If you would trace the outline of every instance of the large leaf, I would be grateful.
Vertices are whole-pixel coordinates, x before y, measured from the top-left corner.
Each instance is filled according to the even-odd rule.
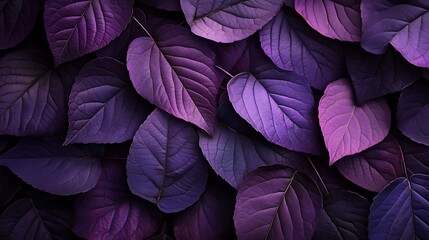
[[[371,207],[369,218],[369,239],[426,239],[429,235],[429,219],[428,215],[429,203],[429,176],[417,174],[408,179],[404,178],[399,178],[393,182],[375,197],[374,201]]]
[[[355,154],[367,149],[382,141],[387,135],[389,131],[391,122],[390,110],[387,102],[383,99],[372,100],[361,106],[357,106],[354,97],[353,89],[350,83],[349,79],[341,79],[329,84],[324,93],[319,103],[319,119],[326,146],[329,153],[331,165],[344,156]]]
[[[292,71],[307,78],[307,80],[312,87],[323,90],[327,84],[343,76],[343,64],[344,60],[342,48],[334,41],[324,37],[309,27],[301,17],[292,10],[288,8],[284,8],[266,25],[260,30],[260,39],[262,47],[265,52],[277,66],[285,70]]]
[[[295,0],[295,8],[298,13],[302,15],[309,25],[314,29],[325,36],[335,39],[346,41],[356,42],[360,41],[361,35],[361,25],[360,6],[361,0],[349,0],[345,1],[329,0]]]
[[[340,161],[338,161],[335,165],[342,174],[345,177],[357,185],[370,191],[379,192],[392,181],[399,177],[404,176],[404,163],[403,165],[404,158],[401,147],[397,139],[392,135],[388,135],[382,142],[360,153],[350,156],[345,157]]]
[[[100,58],[91,61],[84,66],[76,77],[69,100],[69,124],[68,133],[64,144],[77,143],[116,143],[130,140],[149,113],[151,107],[146,104],[134,90],[128,76],[128,73],[125,65],[112,58]]]
[[[125,170],[125,162],[116,160],[104,160],[102,163],[102,170],[100,178],[95,188],[83,194],[78,195],[75,199],[75,217],[74,231],[77,235],[86,239],[144,239],[154,234],[160,226],[161,220],[159,212],[147,202],[132,195],[127,186]]]
[[[133,10],[133,0],[47,0],[45,4],[44,15],[45,28],[47,36],[55,61],[56,65],[75,59],[83,55],[97,50],[105,46],[118,36],[124,30],[131,19]]]
[[[297,172],[293,169],[289,167],[275,166],[258,168],[249,174],[238,190],[236,206],[234,214],[234,220],[236,228],[236,232],[239,239],[311,239],[316,228],[317,222],[322,206],[322,199],[319,191],[315,183],[305,175]]]
[[[199,144],[202,151],[207,160],[216,173],[226,180],[229,184],[235,188],[239,186],[249,172],[261,166],[277,164],[282,164],[293,167],[299,167],[305,160],[304,156],[298,153],[292,152],[260,140],[254,139],[236,131],[222,123],[218,123],[212,137],[202,133],[199,134],[200,137]]]
[[[3,19],[0,22],[0,49],[5,49],[13,47],[25,39],[29,34],[33,28],[35,24],[38,12],[41,4],[39,0],[4,0],[0,2],[0,19]]]
[[[428,146],[414,142],[403,136],[396,136],[400,144],[401,149],[405,163],[408,175],[410,176],[414,174],[422,174],[429,175],[429,146]]]
[[[411,63],[418,66],[429,67],[429,28],[426,27],[429,22],[429,1],[413,0],[406,1],[400,0],[380,0],[376,1],[370,0],[362,0],[361,10],[362,12],[362,47],[369,52],[376,54],[380,54],[385,51],[389,43],[405,57]]]
[[[357,103],[362,104],[366,101],[380,97],[384,95],[399,91],[410,85],[415,81],[419,79],[421,75],[421,71],[416,67],[410,64],[397,52],[390,47],[383,55],[373,55],[359,48],[349,51],[346,56],[347,69],[352,81],[355,91]]]
[[[313,154],[321,154],[320,130],[315,119],[315,106],[311,88],[306,83],[305,79],[298,75],[292,72],[285,72],[277,69],[269,64],[259,66],[254,72],[258,74],[242,73],[237,75],[229,81],[227,88],[229,98],[237,113],[248,122],[269,141],[291,150]]]
[[[207,44],[196,37],[186,28],[174,25],[164,25],[156,30],[153,38],[149,37],[141,37],[134,40],[129,47],[127,61],[127,65],[132,83],[139,94],[149,101],[165,111],[177,117],[194,124],[212,134],[214,126],[216,109],[216,97],[219,87],[219,83],[214,66],[214,56]]]
[[[63,130],[67,124],[67,99],[77,70],[74,65],[63,65],[56,69],[54,69],[52,61],[48,52],[42,50],[30,48],[23,48],[6,53],[0,60],[0,134],[6,134],[20,136],[43,136],[56,134]]]
[[[226,43],[241,40],[251,35],[260,29],[274,17],[282,5],[283,0],[267,0],[263,1],[255,0],[229,0],[225,1],[209,0],[181,0],[181,6],[187,21],[190,26],[193,33],[199,36],[218,42],[224,42]]]
[[[100,176],[100,164],[98,158],[102,153],[102,148],[88,145],[82,146],[75,145],[66,147],[63,147],[58,139],[48,139],[44,140],[38,139],[23,139],[16,146],[0,156],[0,165],[6,166],[13,172],[26,182],[36,188],[53,194],[62,195],[69,195],[87,191],[93,188],[97,182]]]
[[[167,213],[180,211],[190,206],[199,199],[205,188],[208,176],[208,168],[198,146],[198,137],[194,129],[191,125],[164,112],[162,110],[156,109],[140,127],[133,140],[130,151],[127,164],[127,169],[128,183],[132,192],[137,195],[147,200],[156,204],[162,211]]]
[[[408,137],[412,140],[419,143],[424,144],[429,146],[429,125],[427,124],[427,120],[429,117],[429,109],[426,107],[429,103],[429,96],[427,93],[429,90],[429,83],[426,81],[419,81],[402,91],[399,100],[397,107],[396,117],[397,121],[397,125],[403,134]]]

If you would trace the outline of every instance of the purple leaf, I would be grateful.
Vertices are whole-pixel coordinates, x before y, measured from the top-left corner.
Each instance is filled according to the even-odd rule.
[[[253,71],[258,73],[255,76],[249,73],[242,73],[235,76],[228,84],[228,96],[236,112],[249,123],[269,141],[286,148],[296,151],[314,154],[321,154],[320,131],[315,120],[315,106],[311,88],[306,83],[304,78],[292,72],[288,72],[280,71],[270,64],[260,66]]]
[[[315,183],[305,175],[297,172],[290,167],[272,166],[259,168],[250,173],[239,187],[234,215],[234,219],[237,235],[239,239],[311,239],[316,229],[318,217],[322,207],[322,199],[319,191]]]
[[[327,0],[295,0],[295,8],[298,13],[303,16],[303,17],[312,28],[327,37],[344,41],[359,42],[361,37],[361,23],[360,8],[361,0],[349,0],[345,1]]]
[[[374,55],[360,49],[356,49],[349,51],[346,57],[347,68],[353,84],[358,104],[362,104],[367,101],[373,99],[392,93],[399,91],[410,85],[421,77],[420,69],[410,64],[397,52],[390,47],[383,55]]]
[[[0,206],[6,206],[20,189],[21,187],[21,183],[17,177],[8,169],[4,167],[0,167]]]
[[[429,146],[423,145],[412,141],[405,137],[400,135],[397,138],[400,144],[401,149],[407,170],[407,174],[410,176],[414,174],[422,174],[429,175]]]
[[[44,17],[45,27],[47,36],[55,61],[56,65],[75,59],[85,54],[93,52],[106,46],[124,30],[131,19],[133,10],[133,0],[47,0],[45,4]]]
[[[98,58],[87,63],[81,70],[77,76],[71,92],[69,103],[69,124],[68,133],[64,144],[77,143],[116,143],[130,140],[150,112],[151,107],[146,104],[134,90],[128,76],[126,66],[113,58]]]
[[[134,40],[128,48],[127,67],[130,73],[130,77],[133,84],[138,93],[150,102],[167,112],[177,117],[194,124],[203,129],[209,133],[213,132],[216,110],[216,97],[219,87],[219,83],[214,66],[214,55],[207,44],[199,38],[193,36],[191,32],[183,27],[174,25],[164,25],[155,31],[154,38],[146,37],[141,37]]]
[[[397,121],[397,125],[403,134],[412,140],[418,143],[428,145],[429,147],[429,127],[427,124],[427,120],[429,117],[429,109],[426,107],[429,103],[429,95],[427,94],[429,90],[429,83],[426,81],[418,81],[401,92],[401,93],[397,107],[396,117]]]
[[[387,135],[389,131],[391,122],[391,115],[389,107],[384,99],[379,99],[370,101],[363,105],[357,106],[354,99],[354,93],[351,85],[349,79],[340,79],[328,85],[319,103],[319,119],[326,146],[328,150],[330,158],[330,166],[344,156],[352,155],[361,152],[382,141]]]
[[[102,169],[100,178],[96,186],[91,190],[86,193],[76,196],[74,204],[75,206],[75,217],[74,232],[79,236],[86,239],[143,239],[155,234],[161,223],[161,216],[159,212],[148,203],[141,199],[132,195],[127,186],[125,170],[125,164],[117,160],[104,160],[102,163]]]
[[[70,64],[63,65],[54,69],[52,60],[48,52],[39,49],[27,48],[21,49],[9,52],[0,59],[0,134],[6,134],[18,136],[44,136],[57,134],[63,130],[67,124],[67,101],[73,81],[74,77],[77,72],[77,66]]]
[[[277,13],[283,4],[283,0],[267,0],[263,1],[255,0],[230,0],[226,1],[206,0],[181,0],[181,6],[187,21],[190,26],[193,33],[199,36],[218,42],[228,43],[244,39],[255,33],[271,20]]]
[[[199,134],[200,137],[199,144],[205,157],[215,172],[228,182],[232,187],[237,188],[241,183],[249,172],[261,166],[277,164],[282,164],[297,168],[305,162],[304,156],[298,153],[287,150],[260,140],[251,138],[232,129],[221,123],[218,123],[212,137],[202,133]]]
[[[369,0],[362,0],[361,8],[362,14],[362,47],[369,52],[376,54],[381,54],[385,52],[389,43],[405,57],[405,59],[416,66],[429,67],[429,30],[426,26],[429,22],[427,17],[429,13],[429,2],[418,0],[403,1],[391,0],[381,0],[377,1]]]
[[[324,37],[309,27],[299,15],[289,8],[285,8],[281,11],[266,25],[260,30],[260,39],[262,47],[265,52],[277,66],[285,70],[292,71],[307,78],[307,80],[312,87],[323,90],[327,84],[343,76],[343,67],[344,59],[342,47],[334,41]]]
[[[401,146],[399,144],[398,140],[392,135],[388,135],[382,142],[360,153],[350,156],[345,157],[340,161],[338,161],[335,165],[342,174],[343,176],[357,185],[370,191],[379,192],[391,182],[399,177],[404,176],[403,158]]]
[[[29,184],[38,189],[57,195],[69,195],[87,191],[93,188],[99,179],[100,173],[100,164],[98,158],[102,153],[102,148],[88,145],[82,146],[75,145],[66,147],[63,147],[58,139],[22,139],[16,146],[0,156],[0,165],[6,166],[19,177]]]
[[[35,24],[38,13],[40,6],[40,0],[2,0],[0,3],[0,19],[3,19],[0,22],[0,49],[5,49],[10,48],[15,46],[22,41],[29,35]]]
[[[170,11],[180,11],[181,9],[180,4],[180,0],[161,0],[163,1],[155,0],[139,0],[139,2],[141,2],[146,5],[160,9]]]
[[[0,138],[0,153],[7,147],[9,143],[10,137],[9,137],[5,135],[1,135]]]
[[[352,239],[357,240],[362,239],[366,239],[368,235],[367,231],[368,219],[370,205],[366,199],[356,193],[348,191],[340,191],[336,192],[333,192],[323,198],[323,210],[319,219],[319,222],[313,239]]]
[[[174,221],[174,234],[177,239],[204,239],[208,240],[225,239],[231,239],[235,236],[234,231],[233,215],[235,202],[235,195],[233,191],[231,191],[227,185],[215,183],[214,181],[209,181],[206,190],[199,201],[197,201],[194,205],[180,213]]]
[[[160,110],[156,109],[140,127],[133,140],[128,158],[127,169],[128,183],[132,192],[137,195],[149,201],[154,203],[164,212],[168,213],[181,211],[190,206],[199,199],[205,188],[208,176],[208,168],[198,146],[198,137],[194,129],[191,125]]]
[[[387,187],[375,198],[370,210],[368,230],[370,239],[400,239],[414,239],[426,239],[429,234],[429,221],[427,209],[429,209],[429,176],[425,175],[416,174],[409,179],[403,178],[399,178],[393,182]]]

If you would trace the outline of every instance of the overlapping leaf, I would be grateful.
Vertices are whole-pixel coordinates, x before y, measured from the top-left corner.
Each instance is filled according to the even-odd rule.
[[[4,167],[0,167],[0,206],[4,206],[8,204],[9,202],[15,195],[20,189],[21,185],[21,183],[17,177],[8,169]]]
[[[406,170],[408,175],[411,176],[414,174],[422,174],[429,175],[429,146],[428,146],[414,142],[403,136],[397,136],[398,141],[400,145],[403,156],[405,163]]]

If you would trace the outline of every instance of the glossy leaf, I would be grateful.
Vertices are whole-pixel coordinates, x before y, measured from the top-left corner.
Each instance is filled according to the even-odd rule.
[[[181,211],[190,206],[199,199],[205,188],[208,176],[208,168],[198,146],[198,137],[195,131],[191,125],[160,110],[156,109],[140,127],[133,140],[128,158],[127,167],[128,184],[133,193],[149,201],[154,203],[164,212],[168,213]]]
[[[253,0],[230,0],[226,1],[206,0],[181,0],[181,6],[187,21],[190,26],[193,33],[197,35],[214,41],[227,43],[241,40],[251,35],[260,29],[273,18],[283,4],[283,0],[267,0],[263,1]]]
[[[370,101],[363,105],[357,107],[353,94],[354,94],[349,79],[340,79],[328,85],[319,104],[319,119],[326,146],[328,150],[330,158],[330,166],[344,156],[352,155],[361,152],[382,141],[387,135],[389,131],[391,122],[390,111],[389,107],[384,99],[379,99]]]

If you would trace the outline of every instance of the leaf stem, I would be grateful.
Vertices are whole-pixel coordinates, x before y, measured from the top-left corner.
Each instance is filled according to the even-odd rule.
[[[151,39],[154,39],[147,29],[140,23],[138,19],[133,16],[134,17],[132,17],[135,22],[142,28]]]
[[[227,71],[221,67],[217,65],[214,66],[232,78],[235,77]]]
[[[309,157],[307,156],[308,161],[311,165],[313,169],[317,175],[319,179],[322,184],[322,186],[323,186],[326,193],[327,194],[329,194],[329,191],[326,185],[320,175],[316,168]]]

